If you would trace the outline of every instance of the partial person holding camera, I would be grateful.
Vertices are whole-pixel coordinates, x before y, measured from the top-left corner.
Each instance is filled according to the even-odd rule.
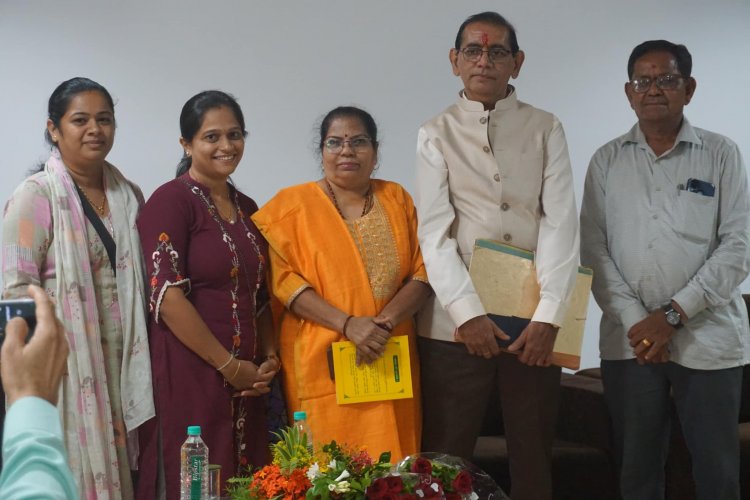
[[[76,485],[69,467],[63,443],[59,412],[56,408],[62,376],[65,370],[68,351],[68,345],[62,325],[55,315],[54,306],[43,290],[36,286],[29,286],[27,293],[35,300],[37,324],[33,337],[25,345],[25,341],[31,333],[27,324],[22,318],[14,318],[6,325],[5,336],[0,357],[0,370],[9,408],[5,421],[2,451],[4,465],[0,477],[0,498],[7,499],[22,498],[51,498],[69,499],[78,497]]]

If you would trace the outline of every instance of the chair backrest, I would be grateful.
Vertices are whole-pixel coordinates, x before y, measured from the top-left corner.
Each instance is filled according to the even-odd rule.
[[[750,365],[745,365],[743,373],[743,383],[741,399],[741,404],[739,422],[750,422]],[[750,294],[743,294],[743,298],[748,309],[748,315],[750,318]]]

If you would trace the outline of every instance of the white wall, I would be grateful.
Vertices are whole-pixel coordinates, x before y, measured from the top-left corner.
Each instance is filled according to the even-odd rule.
[[[180,155],[178,121],[181,105],[200,89],[219,88],[235,94],[244,109],[250,135],[235,182],[262,205],[282,186],[315,179],[319,171],[312,149],[314,124],[326,111],[339,104],[359,104],[373,113],[382,131],[380,176],[412,188],[416,132],[418,125],[451,103],[462,86],[451,73],[447,56],[459,24],[469,15],[489,8],[503,13],[515,24],[527,59],[516,85],[521,99],[558,114],[566,128],[579,201],[588,160],[597,147],[628,129],[635,120],[623,93],[628,55],[635,45],[647,39],[663,38],[686,44],[693,54],[698,90],[686,113],[695,125],[728,135],[738,143],[746,158],[750,158],[750,135],[747,118],[750,107],[750,2],[746,0],[668,0],[488,1],[425,0],[225,1],[0,0],[0,144],[3,162],[0,202],[4,203],[32,164],[47,157],[43,139],[47,97],[58,83],[73,76],[87,76],[106,86],[117,100],[118,135],[109,158],[148,194],[171,177]],[[588,320],[583,366],[597,366],[599,309],[593,305]]]

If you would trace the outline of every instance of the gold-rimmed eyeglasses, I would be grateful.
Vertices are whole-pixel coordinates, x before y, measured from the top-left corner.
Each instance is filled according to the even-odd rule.
[[[323,144],[327,151],[332,154],[339,154],[344,148],[345,144],[349,144],[349,147],[356,153],[367,150],[372,144],[372,139],[367,136],[360,136],[349,139],[343,139],[336,137],[331,137],[325,140]]]
[[[508,49],[504,47],[498,46],[487,49],[483,49],[481,46],[471,45],[459,50],[467,61],[472,62],[478,62],[484,53],[487,53],[487,56],[490,63],[494,63],[508,58],[512,52]]]
[[[676,89],[680,86],[684,79],[680,74],[663,74],[654,78],[645,76],[633,79],[629,82],[634,92],[639,93],[646,93],[654,82],[660,90],[672,90]]]

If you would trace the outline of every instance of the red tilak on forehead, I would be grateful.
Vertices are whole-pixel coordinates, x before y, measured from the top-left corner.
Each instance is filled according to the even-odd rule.
[[[487,33],[482,33],[481,36],[481,41],[483,45],[483,46],[487,47],[489,43],[489,37]]]

